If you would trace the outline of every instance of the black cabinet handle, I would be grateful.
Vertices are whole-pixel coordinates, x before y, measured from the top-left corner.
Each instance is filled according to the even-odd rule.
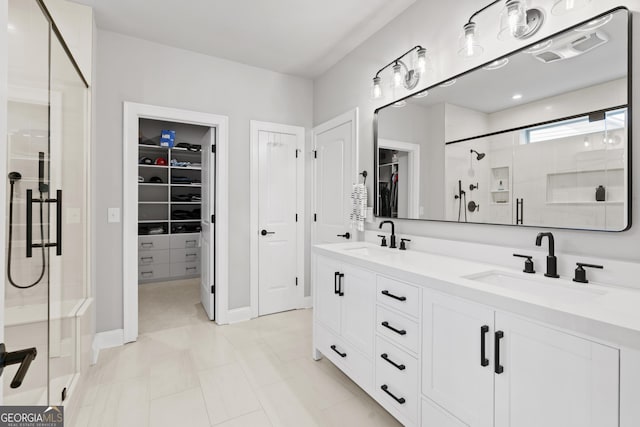
[[[337,237],[342,237],[348,240],[351,236],[349,232],[344,233],[346,234],[338,234]]]
[[[481,367],[485,367],[489,365],[489,361],[486,357],[486,335],[489,331],[489,326],[485,325],[484,324],[481,328]]]
[[[390,324],[386,321],[384,321],[380,324],[384,327],[398,334],[403,336],[407,334],[406,330],[399,330],[389,325]]]
[[[395,395],[388,390],[388,386],[385,384],[386,385],[382,385],[381,388],[384,392],[390,396],[397,402],[400,404],[405,404],[406,402],[406,400],[405,399],[401,397],[401,398],[396,397]]]
[[[504,336],[504,332],[502,331],[499,331],[495,332],[495,350],[494,359],[495,357],[494,366],[494,370],[496,374],[501,374],[504,372],[504,368],[500,363],[500,341]]]
[[[407,298],[403,296],[400,296],[400,297],[390,293],[388,290],[384,290],[380,292],[382,293],[381,294],[399,301],[406,301]]]
[[[152,248],[154,246],[153,243],[154,242],[142,242],[141,245],[142,248]]]
[[[406,369],[406,366],[403,364],[396,364],[396,363],[387,357],[389,356],[385,353],[383,353],[380,357],[392,365],[396,368],[401,371]]]
[[[338,282],[338,278],[340,274],[339,272],[335,272],[334,275],[334,294],[339,294]]]
[[[341,273],[338,277],[338,287],[339,293],[338,295],[342,297],[343,296],[344,296],[343,284],[342,279],[343,279],[345,275]]]
[[[346,353],[343,353],[338,350],[337,349],[336,345],[331,345],[331,347],[329,347],[341,357],[346,359],[347,355]]]

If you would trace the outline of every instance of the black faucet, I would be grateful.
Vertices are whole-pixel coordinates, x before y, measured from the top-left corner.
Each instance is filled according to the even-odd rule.
[[[380,229],[382,229],[383,225],[387,223],[391,224],[392,229],[390,239],[390,243],[389,247],[392,248],[397,248],[396,242],[395,229],[395,224],[390,220],[385,220],[387,221],[382,221],[379,226]]]
[[[549,232],[545,233],[538,233],[536,240],[536,246],[542,246],[542,240],[544,237],[548,237],[549,245],[549,252],[547,258],[547,271],[545,274],[546,277],[559,278],[559,276],[557,273],[557,259],[555,255],[554,244],[554,237],[552,233]]]

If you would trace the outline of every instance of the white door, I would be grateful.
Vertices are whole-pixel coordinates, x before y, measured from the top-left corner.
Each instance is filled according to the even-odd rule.
[[[618,427],[619,389],[619,351],[615,349],[510,315],[496,312],[496,331],[503,331],[504,337],[499,341],[500,363],[504,372],[495,375],[495,427]]]
[[[297,266],[298,262],[297,251],[297,221],[298,185],[297,180],[299,135],[283,131],[267,130],[258,127],[257,145],[258,153],[258,250],[259,316],[294,309],[297,304]]]
[[[316,255],[315,260],[315,279],[314,277],[315,289],[314,314],[316,319],[335,333],[340,335],[341,329],[341,299],[339,295],[339,281],[342,267],[340,263],[334,260]]]
[[[366,355],[371,355],[373,351],[373,337],[375,329],[375,275],[368,271],[346,266],[341,272],[344,276],[341,280],[339,294],[342,301],[341,313],[342,323],[341,335],[358,349]]]
[[[423,375],[422,390],[425,395],[470,427],[493,427],[493,384],[494,378],[493,361],[493,335],[494,311],[484,306],[434,292],[425,292],[423,304]]]
[[[357,159],[355,159],[356,147],[357,111],[353,114],[348,114],[314,128],[315,169],[314,174],[314,223],[313,244],[345,242],[347,237],[340,237],[349,232],[349,238],[353,238],[354,231],[350,229],[350,215],[351,209],[350,198],[352,186],[358,180],[354,165]]]
[[[202,192],[201,199],[202,219],[201,242],[201,285],[200,289],[201,297],[201,302],[210,320],[215,320],[215,192],[216,184],[215,139],[215,128],[211,128],[204,137],[202,143]]]

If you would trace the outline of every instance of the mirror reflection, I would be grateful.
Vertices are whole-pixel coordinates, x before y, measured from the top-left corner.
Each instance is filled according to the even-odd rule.
[[[629,211],[628,180],[628,55],[628,12],[621,8],[459,77],[378,110],[376,123],[376,215],[384,217],[413,219],[620,231],[627,228]]]

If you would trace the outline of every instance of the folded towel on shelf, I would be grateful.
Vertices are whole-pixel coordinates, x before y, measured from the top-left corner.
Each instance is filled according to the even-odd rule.
[[[364,231],[364,224],[366,219],[367,209],[367,187],[363,184],[354,184],[352,188],[351,198],[352,206],[350,217],[351,223],[351,227],[359,231]]]

